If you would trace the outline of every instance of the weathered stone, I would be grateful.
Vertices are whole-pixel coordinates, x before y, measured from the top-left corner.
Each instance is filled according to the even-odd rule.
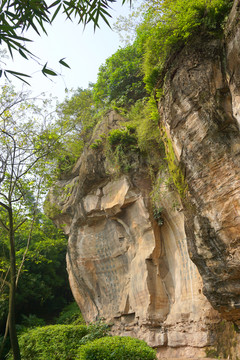
[[[109,164],[102,154],[89,148],[78,161],[79,175],[74,187],[71,186],[71,180],[62,180],[63,189],[68,191],[67,195],[61,190],[61,198],[52,190],[50,199],[63,209],[54,219],[59,225],[69,216],[67,232],[69,236],[67,259],[67,266],[71,288],[74,296],[82,311],[84,318],[89,322],[101,318],[113,323],[112,333],[131,336],[145,339],[150,346],[159,347],[195,347],[194,354],[199,349],[201,355],[201,348],[213,344],[209,337],[210,325],[205,319],[208,315],[218,321],[218,317],[202,293],[202,282],[196,267],[189,258],[184,227],[184,216],[180,206],[181,201],[175,192],[170,192],[163,182],[160,189],[160,201],[163,208],[163,223],[160,227],[152,216],[152,207],[150,197],[151,183],[147,169],[139,165],[140,172],[133,171],[118,178],[109,175]],[[101,161],[101,174],[97,173]],[[177,199],[179,207],[173,206]],[[106,120],[110,129],[109,118]],[[56,185],[61,188],[61,181]],[[199,330],[199,325],[204,330]]]
[[[226,45],[220,40],[198,38],[181,52],[169,71],[165,82],[164,95],[159,105],[162,121],[173,144],[180,166],[184,169],[186,182],[188,186],[188,195],[184,202],[185,226],[190,256],[197,266],[203,279],[205,294],[215,309],[219,310],[227,319],[240,320],[240,191],[240,137],[239,130],[240,108],[239,104],[240,94],[240,67],[239,44],[240,39],[239,16],[239,1],[235,1],[234,11],[231,15],[227,28]]]

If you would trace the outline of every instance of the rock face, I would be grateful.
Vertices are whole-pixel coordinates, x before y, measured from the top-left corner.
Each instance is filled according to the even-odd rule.
[[[184,202],[185,226],[189,251],[192,259],[199,269],[204,285],[203,291],[213,306],[227,319],[240,321],[240,170],[240,136],[239,132],[240,120],[240,65],[239,44],[240,38],[239,15],[239,1],[235,1],[234,7],[230,17],[226,32],[225,44],[219,40],[209,39],[203,43],[203,38],[198,39],[188,47],[184,49],[173,64],[167,75],[164,90],[164,96],[159,105],[162,121],[171,140],[181,167],[184,171],[189,193]]]
[[[230,323],[221,320],[234,321],[238,326],[240,319],[240,197],[239,193],[240,183],[239,163],[240,157],[240,57],[239,48],[240,38],[239,17],[240,1],[236,0],[230,15],[225,35],[225,40],[200,38],[182,50],[169,69],[164,82],[164,95],[159,104],[162,131],[166,134],[174,150],[177,164],[184,174],[187,191],[182,199],[162,181],[158,190],[158,200],[162,208],[159,222],[154,218],[151,197],[152,186],[147,167],[140,155],[135,155],[133,169],[126,174],[117,174],[101,149],[86,148],[68,179],[59,181],[49,194],[49,200],[54,211],[52,217],[58,226],[62,226],[69,239],[67,257],[67,266],[72,292],[87,322],[102,318],[113,323],[112,332],[116,334],[135,336],[146,340],[150,345],[158,348],[159,357],[203,357],[215,348],[215,355],[230,356],[240,355],[237,343],[239,337]],[[96,130],[94,138],[119,126],[121,119],[116,113],[110,112],[103,123]],[[163,179],[169,175],[166,168],[161,175]]]
[[[112,329],[113,333],[138,337],[147,341],[151,346],[158,347],[161,356],[205,356],[204,348],[213,344],[214,340],[212,324],[219,321],[219,317],[202,293],[202,281],[197,268],[189,258],[184,227],[184,215],[181,208],[174,207],[176,200],[180,201],[176,192],[170,191],[162,181],[159,191],[162,209],[160,226],[154,218],[150,196],[151,182],[147,168],[141,158],[135,158],[134,170],[117,177],[102,151],[88,148],[82,155],[73,172],[73,177],[67,180],[61,180],[49,194],[49,199],[54,206],[62,211],[55,215],[56,224],[63,227],[69,238],[67,258],[67,265],[72,292],[83,313],[84,318],[89,322],[102,318],[114,324]],[[121,119],[112,111],[101,125],[100,130],[105,132],[118,126]],[[167,176],[163,172],[160,176]]]

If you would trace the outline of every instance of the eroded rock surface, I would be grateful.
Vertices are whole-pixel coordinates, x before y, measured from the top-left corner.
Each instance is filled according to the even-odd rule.
[[[116,177],[102,151],[88,148],[82,155],[73,172],[73,179],[61,180],[49,194],[50,202],[63,211],[55,216],[55,222],[64,228],[69,237],[67,260],[67,265],[71,287],[75,298],[80,307],[85,319],[89,322],[102,318],[114,324],[112,329],[113,333],[138,337],[146,340],[148,344],[160,348],[159,354],[174,357],[184,351],[186,356],[205,356],[205,346],[213,345],[212,324],[220,319],[202,293],[202,281],[197,269],[189,257],[184,226],[184,215],[180,206],[175,208],[176,199],[181,203],[176,193],[170,191],[163,180],[160,191],[163,223],[160,227],[154,217],[150,198],[151,182],[147,168],[139,157],[136,161],[134,170],[127,174]],[[117,114],[111,112],[101,127],[108,130],[118,125],[120,119]]]
[[[240,170],[240,136],[239,132],[240,120],[240,63],[239,46],[240,38],[239,15],[240,1],[236,1],[227,26],[225,41],[213,39],[195,39],[194,43],[184,49],[173,64],[167,75],[164,90],[164,95],[159,106],[163,124],[173,144],[177,157],[184,172],[189,191],[185,203],[185,226],[189,251],[192,259],[198,267],[203,280],[205,294],[215,309],[219,310],[225,318],[240,321]]]

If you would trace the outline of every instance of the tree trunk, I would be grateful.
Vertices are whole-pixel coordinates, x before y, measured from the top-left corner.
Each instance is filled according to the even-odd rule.
[[[9,216],[9,230],[10,252],[10,281],[9,304],[9,312],[8,316],[9,324],[9,332],[13,357],[14,360],[21,360],[20,350],[19,347],[16,329],[15,316],[15,308],[16,286],[16,266],[15,249],[14,232],[13,215],[11,205],[10,205],[8,210]]]

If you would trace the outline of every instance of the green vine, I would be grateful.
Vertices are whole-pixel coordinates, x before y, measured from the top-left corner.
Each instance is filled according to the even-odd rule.
[[[178,161],[176,158],[171,140],[167,135],[166,130],[162,124],[161,133],[162,139],[164,143],[165,147],[166,158],[170,175],[170,178],[174,184],[181,198],[184,198],[186,194],[188,187],[181,169],[180,169]]]

